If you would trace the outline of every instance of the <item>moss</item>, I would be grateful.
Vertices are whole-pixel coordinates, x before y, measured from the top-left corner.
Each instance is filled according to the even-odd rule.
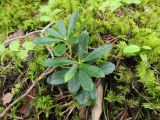
[[[19,29],[29,30],[29,31],[33,30],[37,28],[41,25],[39,20],[37,19],[36,19],[35,15],[37,14],[39,6],[40,6],[40,0],[27,0],[23,1],[19,0],[12,0],[10,1],[2,1],[0,4],[0,23],[0,35],[3,36],[3,35],[7,36],[9,33],[17,31]],[[1,37],[0,40],[1,42],[3,39],[3,37]]]

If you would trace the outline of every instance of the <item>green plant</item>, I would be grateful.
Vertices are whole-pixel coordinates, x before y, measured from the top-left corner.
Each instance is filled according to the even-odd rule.
[[[15,85],[12,89],[11,92],[14,96],[15,95],[20,92],[20,91],[22,87],[23,86],[19,83],[18,83],[16,84]]]
[[[12,54],[17,55],[15,56],[21,59],[25,59],[28,55],[28,52],[32,50],[33,50],[34,46],[34,45],[32,42],[28,41],[24,42],[21,46],[19,41],[14,41],[10,43],[9,48],[7,48],[2,44],[0,44],[0,50],[1,56],[3,56],[4,58],[5,54]]]
[[[56,85],[61,84],[68,83],[68,88],[71,93],[77,94],[77,100],[82,104],[86,104],[90,98],[95,100],[96,94],[96,90],[94,84],[92,80],[92,77],[101,78],[105,77],[105,75],[107,75],[113,72],[115,68],[114,64],[110,62],[105,62],[101,64],[98,66],[95,65],[95,61],[100,58],[111,50],[111,45],[103,45],[97,48],[90,52],[88,52],[88,48],[89,36],[87,31],[83,31],[78,38],[74,39],[72,39],[71,34],[75,26],[76,22],[78,18],[78,12],[74,12],[70,17],[70,21],[68,27],[68,31],[66,31],[65,24],[61,21],[57,21],[56,23],[58,31],[57,31],[53,29],[49,28],[45,31],[50,34],[48,35],[54,36],[54,38],[39,38],[34,41],[34,43],[38,45],[43,44],[49,44],[53,43],[57,46],[52,49],[54,49],[54,53],[62,53],[57,55],[62,57],[50,58],[49,58],[43,62],[45,66],[60,68],[59,67],[62,69],[57,71],[50,76],[48,77],[47,81],[49,84]],[[62,46],[65,46],[65,47],[64,51]],[[61,46],[59,49],[56,48],[60,46]],[[78,49],[75,48],[77,47]]]
[[[138,4],[142,3],[141,2],[141,0],[105,0],[107,1],[103,2],[99,8],[99,10],[100,10],[104,12],[106,9],[107,8],[108,8],[112,11],[116,10],[118,8],[124,4],[124,3],[129,4],[133,3]]]
[[[39,12],[40,10],[40,20],[42,21],[49,22],[47,21],[52,21],[54,19],[55,15],[59,13],[60,11],[61,13],[61,9],[55,8],[54,9],[55,0],[49,0],[47,5],[41,6]]]
[[[40,96],[35,99],[35,100],[32,104],[35,108],[36,112],[40,112],[38,111],[43,110],[43,112],[45,112],[46,117],[48,117],[51,111],[50,112],[51,108],[51,107],[53,103],[53,102],[52,98],[48,96]]]

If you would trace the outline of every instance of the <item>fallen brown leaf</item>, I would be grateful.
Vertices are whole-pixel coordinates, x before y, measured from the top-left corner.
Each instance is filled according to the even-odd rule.
[[[7,105],[6,104],[11,102],[13,97],[13,93],[12,95],[9,91],[9,93],[7,93],[3,96],[2,101],[3,101],[3,105]]]

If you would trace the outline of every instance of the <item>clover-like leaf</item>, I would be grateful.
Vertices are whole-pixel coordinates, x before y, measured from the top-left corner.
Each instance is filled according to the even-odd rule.
[[[34,46],[33,42],[29,41],[27,41],[23,43],[22,46],[23,48],[24,46],[25,50],[33,50]]]
[[[62,66],[67,65],[75,64],[75,62],[71,60],[69,60],[66,58],[49,58],[45,60],[44,63],[45,66],[54,67]]]
[[[111,50],[111,45],[104,45],[102,46],[101,46],[97,48],[86,56],[84,59],[84,61],[88,61],[100,58],[101,57],[103,57],[101,56],[107,53]]]
[[[28,51],[26,50],[20,50],[18,53],[18,57],[21,59],[25,59],[28,55]]]
[[[65,77],[65,82],[68,82],[70,79],[71,81],[71,79],[74,75],[77,69],[77,64],[75,64],[66,72]]]
[[[127,54],[131,54],[136,53],[140,51],[140,47],[136,45],[130,45],[128,46],[124,49],[124,53]]]
[[[11,51],[19,51],[20,45],[19,41],[14,41],[10,43],[9,48]]]
[[[93,88],[94,84],[90,76],[84,71],[80,69],[79,71],[79,75],[78,78],[81,85],[83,89],[87,91],[91,91]]]

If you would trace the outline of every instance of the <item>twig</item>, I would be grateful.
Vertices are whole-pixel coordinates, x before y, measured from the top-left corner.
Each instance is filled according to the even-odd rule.
[[[26,92],[14,101],[7,107],[6,108],[0,115],[0,118],[4,117],[5,114],[18,102],[26,96],[27,96],[29,92],[33,89],[36,84],[50,74],[54,71],[54,68],[49,68],[41,74],[36,80],[35,78],[35,82],[34,80],[31,86],[30,86]]]
[[[51,49],[48,45],[45,45],[46,50],[47,49],[51,56],[51,58],[55,58],[54,57],[53,53]]]
[[[64,54],[70,59],[76,62],[78,62],[73,58],[71,57],[73,56],[71,56],[66,53]]]
[[[53,22],[50,22],[47,26],[43,28],[42,33],[44,33],[46,29],[50,27],[55,21],[51,21]]]
[[[31,32],[23,36],[17,37],[4,41],[3,44],[6,46],[10,44],[10,42],[11,42],[15,40],[25,38],[33,34],[38,33],[40,33],[44,30],[38,30]]]
[[[27,37],[31,35],[36,33],[40,33],[43,34],[47,28],[51,26],[55,21],[53,21],[51,22],[41,30],[37,30],[29,33],[23,36],[17,37],[4,41],[3,44],[6,46],[10,44],[10,42],[11,42],[18,39],[22,39]]]
[[[69,115],[71,114],[75,107],[72,107],[66,117],[65,120],[68,120]]]
[[[102,106],[103,98],[103,94],[104,90],[103,92],[103,86],[102,82],[100,82],[97,88],[97,96],[95,104],[92,109],[92,120],[99,120],[102,113]]]

